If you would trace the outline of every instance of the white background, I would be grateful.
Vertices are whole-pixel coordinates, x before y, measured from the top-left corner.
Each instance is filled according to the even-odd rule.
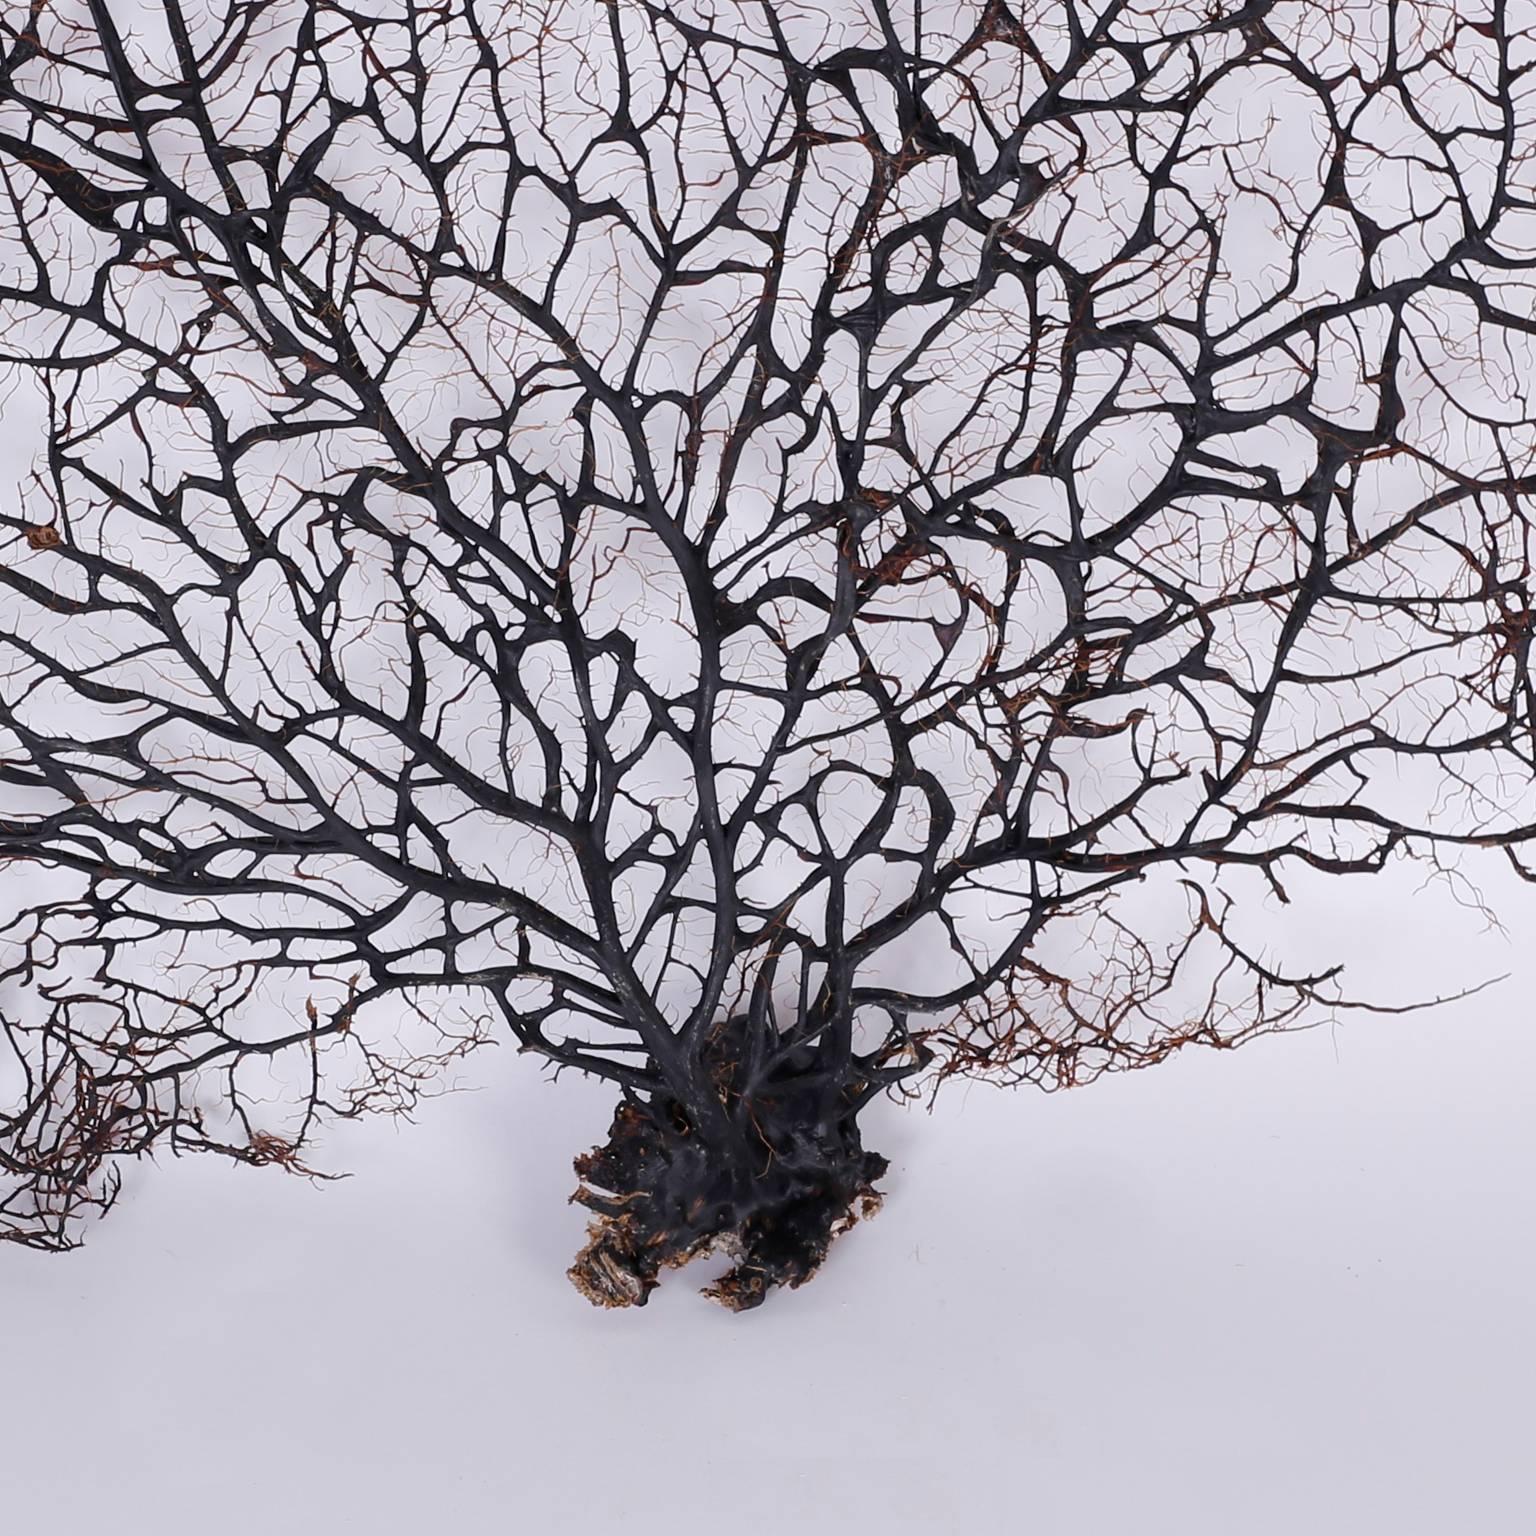
[[[415,1126],[378,1123],[331,1133],[321,1157],[356,1177],[317,1188],[279,1173],[188,1159],[135,1173],[120,1208],[71,1256],[0,1250],[6,1389],[0,1396],[0,1503],[6,1530],[33,1532],[440,1532],[811,1533],[938,1531],[1233,1536],[1530,1532],[1536,1380],[1532,982],[1536,899],[1491,867],[1485,889],[1507,923],[1501,939],[1439,888],[1419,892],[1405,875],[1291,887],[1296,903],[1273,918],[1277,948],[1351,961],[1355,990],[1398,1001],[1511,970],[1504,985],[1442,1010],[1390,1018],[1361,1015],[1226,1054],[1189,1052],[1162,1067],[1053,1097],[952,1084],[933,1112],[880,1105],[868,1141],[893,1159],[886,1210],[841,1241],[815,1283],[734,1317],[694,1295],[696,1271],[670,1276],[645,1310],[599,1313],[562,1276],[582,1234],[569,1159],[606,1128],[606,1090],[567,1076],[550,1085],[532,1058],[488,1050],[464,1076],[479,1088],[426,1104]]]
[[[1489,868],[1485,886],[1507,933],[1485,934],[1475,913],[1402,871],[1376,881],[1289,881],[1297,905],[1273,913],[1273,943],[1290,963],[1350,961],[1349,991],[1402,1003],[1509,971],[1504,985],[1431,1013],[1360,1015],[1225,1054],[1191,1052],[1155,1070],[1052,1097],[955,1083],[931,1114],[883,1104],[869,1115],[868,1144],[892,1157],[885,1212],[840,1241],[816,1282],[738,1317],[700,1301],[691,1274],[670,1276],[645,1310],[601,1314],[583,1302],[562,1274],[583,1237],[570,1160],[605,1133],[609,1092],[568,1076],[552,1086],[533,1058],[488,1049],[462,1073],[467,1091],[424,1105],[416,1125],[379,1122],[330,1132],[315,1160],[356,1177],[324,1185],[206,1160],[132,1169],[120,1208],[67,1257],[0,1247],[0,1532],[248,1536],[522,1532],[608,1536],[859,1536],[908,1531],[1051,1536],[1525,1536],[1536,1529],[1536,1194],[1535,894]],[[1273,134],[1265,152],[1307,147]]]

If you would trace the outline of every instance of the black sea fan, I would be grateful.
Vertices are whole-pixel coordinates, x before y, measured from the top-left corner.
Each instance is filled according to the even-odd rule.
[[[111,1203],[122,1159],[165,1145],[310,1173],[324,1117],[406,1109],[466,1050],[495,1039],[612,1083],[621,1097],[608,1142],[577,1161],[593,1229],[571,1276],[594,1302],[642,1303],[663,1269],[715,1248],[737,1260],[712,1293],[737,1308],[812,1276],[838,1232],[877,1205],[885,1160],[862,1146],[858,1116],[874,1098],[973,1073],[1052,1088],[1159,1061],[1187,1043],[1227,1046],[1344,1004],[1333,973],[1300,975],[1267,954],[1249,919],[1295,868],[1354,876],[1471,847],[1518,852],[1532,835],[1530,270],[1529,44],[1505,18],[1382,4],[1383,47],[1339,5],[885,3],[418,0],[145,0],[30,0],[0,13],[0,362],[6,414],[0,522],[0,1236],[43,1248],[72,1245],[83,1210]]]

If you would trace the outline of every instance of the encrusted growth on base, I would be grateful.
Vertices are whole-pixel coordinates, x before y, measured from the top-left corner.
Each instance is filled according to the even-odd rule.
[[[660,1094],[625,1101],[615,1113],[607,1142],[574,1161],[582,1183],[572,1198],[596,1213],[586,1245],[568,1275],[591,1302],[605,1307],[644,1305],[662,1270],[715,1250],[729,1251],[737,1263],[703,1293],[734,1311],[757,1307],[777,1285],[798,1286],[815,1274],[835,1237],[878,1209],[882,1198],[873,1185],[888,1169],[886,1158],[864,1151],[848,1094],[838,1095],[832,1113],[826,1112],[827,1080],[818,1073],[784,1071],[747,1097],[721,1091],[732,1138],[706,1138],[678,1099]],[[715,1061],[726,1062],[746,1025],[731,1021],[711,1045]]]

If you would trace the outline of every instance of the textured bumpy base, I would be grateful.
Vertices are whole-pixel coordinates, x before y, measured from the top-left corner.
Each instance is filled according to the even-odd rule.
[[[737,1262],[703,1294],[735,1311],[756,1307],[778,1285],[798,1286],[815,1274],[835,1237],[879,1208],[881,1198],[873,1184],[889,1167],[884,1157],[863,1150],[853,1111],[826,1116],[824,1078],[784,1075],[747,1100],[724,1095],[732,1123],[745,1129],[736,1146],[713,1145],[698,1133],[680,1102],[664,1095],[624,1102],[615,1113],[607,1142],[575,1160],[582,1183],[572,1198],[596,1212],[586,1245],[568,1275],[593,1304],[610,1307],[645,1304],[662,1271],[712,1251],[727,1251]],[[715,1048],[725,1056],[731,1042],[721,1040]]]

